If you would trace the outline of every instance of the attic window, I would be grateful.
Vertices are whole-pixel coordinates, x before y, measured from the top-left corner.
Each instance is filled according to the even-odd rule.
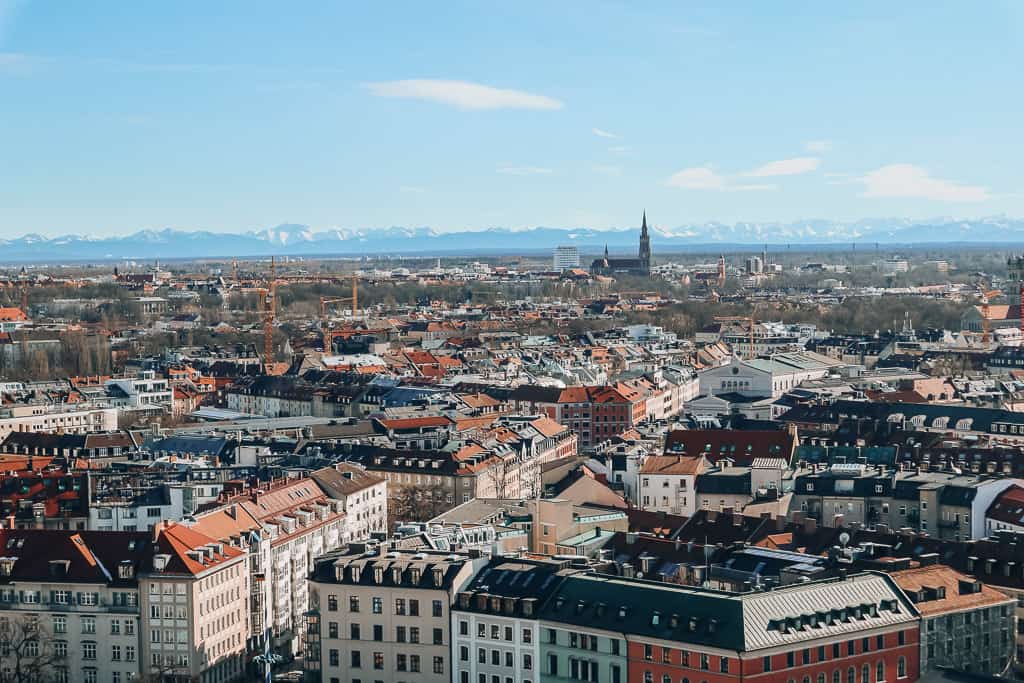
[[[627,614],[627,607],[623,606],[621,606],[618,613],[618,617],[620,620],[625,618]]]
[[[651,626],[658,626],[660,622],[660,614],[658,611],[654,611],[651,618]]]

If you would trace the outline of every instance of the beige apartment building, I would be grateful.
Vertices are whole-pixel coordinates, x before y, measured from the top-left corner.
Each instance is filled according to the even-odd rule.
[[[168,680],[216,683],[249,679],[245,666],[246,643],[249,632],[249,603],[248,576],[245,551],[228,546],[185,526],[171,522],[163,522],[155,531],[156,537],[151,570],[144,573],[139,582],[142,616],[141,643],[144,673],[159,675]]]
[[[453,596],[487,561],[478,557],[432,552],[389,551],[386,547],[368,544],[350,544],[347,550],[318,558],[310,582],[312,603],[307,668],[324,683],[353,683],[376,680],[412,683],[448,683],[452,680],[450,668],[450,608]]]

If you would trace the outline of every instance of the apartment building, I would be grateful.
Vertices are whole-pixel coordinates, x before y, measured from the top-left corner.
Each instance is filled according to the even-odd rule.
[[[115,377],[108,379],[105,384],[111,403],[117,407],[136,410],[144,410],[156,407],[171,409],[173,394],[168,380],[162,377],[158,377],[154,371],[147,370],[140,372],[135,376]]]
[[[19,404],[0,407],[0,440],[13,432],[62,432],[72,434],[80,434],[115,431],[117,427],[117,409],[107,406],[84,404]]]
[[[522,385],[512,391],[509,398],[517,410],[534,414],[543,413],[555,421],[571,429],[578,435],[580,448],[588,448],[618,435],[646,419],[648,394],[622,382],[613,386],[602,385],[559,388]]]
[[[351,544],[346,551],[326,555],[316,560],[310,581],[313,614],[309,628],[310,640],[307,650],[307,669],[323,683],[360,683],[364,681],[402,681],[408,683],[449,683],[452,679],[450,661],[451,643],[451,606],[453,597],[487,561],[477,557],[431,552],[390,551],[377,545]]]
[[[500,682],[532,683],[539,680],[541,649],[538,621],[540,607],[565,575],[573,572],[568,561],[517,559],[496,559],[486,566],[457,594],[452,610],[452,680],[456,683]]]
[[[0,678],[19,674],[62,683],[127,683],[141,674],[140,633],[144,622],[140,601],[140,573],[150,568],[154,547],[148,533],[109,533],[82,531],[4,529],[0,529],[0,666]]]
[[[249,648],[262,652],[265,639],[270,637],[273,650],[284,657],[300,652],[304,638],[305,614],[309,606],[308,575],[314,559],[341,546],[345,523],[344,501],[330,498],[312,477],[260,482],[258,489],[236,483],[226,487],[218,501],[218,507],[196,516],[191,528],[222,543],[249,552],[248,581],[252,595],[250,610],[252,621]]]
[[[920,672],[941,668],[950,668],[971,673],[1004,675],[1014,658],[1015,642],[1014,614],[1017,600],[945,565],[931,564],[927,566],[893,572],[892,578],[914,603],[921,616]]]
[[[154,530],[156,538],[150,568],[141,575],[139,585],[142,618],[141,631],[142,671],[164,679],[218,683],[248,679],[245,660],[249,621],[248,604],[250,598],[246,567],[246,553],[180,524],[166,521]]]
[[[665,455],[663,456],[648,456],[642,461],[639,474],[639,499],[641,507],[646,511],[661,512],[690,517],[699,509],[697,497],[697,478],[709,466],[704,456]]]
[[[949,472],[900,471],[882,465],[872,466],[861,463],[838,463],[813,467],[796,476],[790,510],[802,512],[827,526],[855,523],[867,526],[883,525],[892,528],[906,528],[927,533],[940,539],[963,540],[982,538],[988,534],[986,514],[999,494],[1022,481],[1011,477],[965,474]]]
[[[388,484],[385,478],[367,470],[358,464],[343,462],[312,472],[310,476],[330,498],[341,501],[345,518],[340,543],[346,543],[368,539],[372,533],[386,533],[388,529]]]
[[[583,574],[566,577],[541,609],[542,681],[576,680],[648,683],[664,681],[699,680],[717,683],[748,680],[854,683],[912,682],[918,678],[918,612],[891,578],[881,573],[865,573],[839,579],[799,583],[769,591],[738,594],[684,587],[675,584],[630,580],[605,575]]]

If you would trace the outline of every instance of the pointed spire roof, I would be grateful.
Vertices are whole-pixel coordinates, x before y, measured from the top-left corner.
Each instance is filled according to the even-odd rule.
[[[648,231],[646,216],[646,213],[645,209],[643,213],[642,226],[642,233],[646,234]]]

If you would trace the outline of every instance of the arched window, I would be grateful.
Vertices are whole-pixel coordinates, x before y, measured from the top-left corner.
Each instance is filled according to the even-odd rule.
[[[837,669],[833,671],[832,678],[832,683],[841,683],[841,674],[840,670]]]
[[[856,671],[854,667],[850,667],[847,672],[847,679],[846,683],[856,683]]]
[[[882,683],[885,679],[885,667],[884,660],[877,661],[876,670],[876,683]]]
[[[810,683],[811,680],[809,676],[804,676],[802,680],[803,682],[804,683]]]
[[[871,683],[870,672],[870,667],[868,664],[864,664],[861,671],[861,683]]]
[[[824,672],[819,672],[817,675],[817,683],[826,683],[826,676]]]
[[[897,667],[897,677],[901,679],[906,677],[906,662],[905,658],[901,656],[898,660]]]

